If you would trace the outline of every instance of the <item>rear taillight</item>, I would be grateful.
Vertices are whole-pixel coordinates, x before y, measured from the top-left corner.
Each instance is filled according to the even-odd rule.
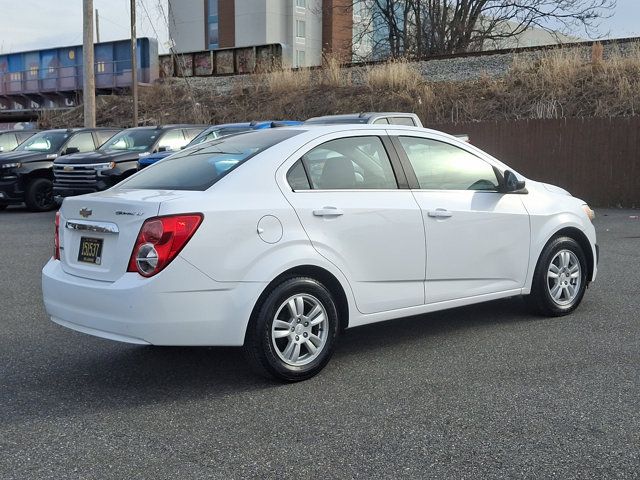
[[[60,260],[60,236],[59,232],[60,226],[60,211],[56,212],[55,220],[55,224],[54,247],[54,259],[56,260]]]
[[[146,277],[150,277],[156,274],[166,267],[177,255],[193,235],[203,220],[203,215],[199,213],[155,217],[147,219],[142,226],[133,249],[127,272],[137,272]]]

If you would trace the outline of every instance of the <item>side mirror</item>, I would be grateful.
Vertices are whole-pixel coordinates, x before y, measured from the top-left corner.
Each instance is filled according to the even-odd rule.
[[[165,152],[167,151],[167,147],[165,146],[161,146],[158,148],[158,152]]]
[[[511,170],[506,170],[503,175],[503,193],[527,193],[524,180],[519,180],[515,174]]]
[[[66,155],[78,153],[80,152],[79,148],[75,147],[69,147],[64,151],[63,155]]]

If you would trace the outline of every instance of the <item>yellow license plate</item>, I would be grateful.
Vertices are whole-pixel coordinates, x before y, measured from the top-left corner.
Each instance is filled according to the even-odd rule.
[[[103,239],[85,237],[81,237],[78,259],[79,262],[89,263],[97,265],[101,265],[101,258],[103,242]]]

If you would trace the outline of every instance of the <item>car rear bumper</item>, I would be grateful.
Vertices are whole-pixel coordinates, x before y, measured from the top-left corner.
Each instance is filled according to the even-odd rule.
[[[114,283],[87,279],[68,274],[63,269],[60,261],[51,259],[44,267],[42,277],[43,296],[46,310],[52,321],[71,329],[99,337],[133,344],[237,346],[243,344],[247,324],[255,300],[266,285],[259,283],[237,283],[217,282],[206,276],[178,256],[168,268],[155,277],[146,279],[136,273],[127,273]]]

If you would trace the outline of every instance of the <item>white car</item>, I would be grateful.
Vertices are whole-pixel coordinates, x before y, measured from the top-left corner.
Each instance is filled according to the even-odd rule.
[[[341,329],[524,294],[541,314],[566,315],[578,307],[587,286],[596,276],[598,254],[592,212],[586,204],[558,187],[527,180],[481,150],[448,134],[414,127],[358,125],[304,126],[250,132],[222,139],[175,155],[139,172],[108,191],[65,199],[56,219],[55,255],[42,270],[45,308],[53,321],[70,329],[113,340],[137,344],[242,346],[255,364],[271,375],[287,381],[306,380],[327,364]]]

